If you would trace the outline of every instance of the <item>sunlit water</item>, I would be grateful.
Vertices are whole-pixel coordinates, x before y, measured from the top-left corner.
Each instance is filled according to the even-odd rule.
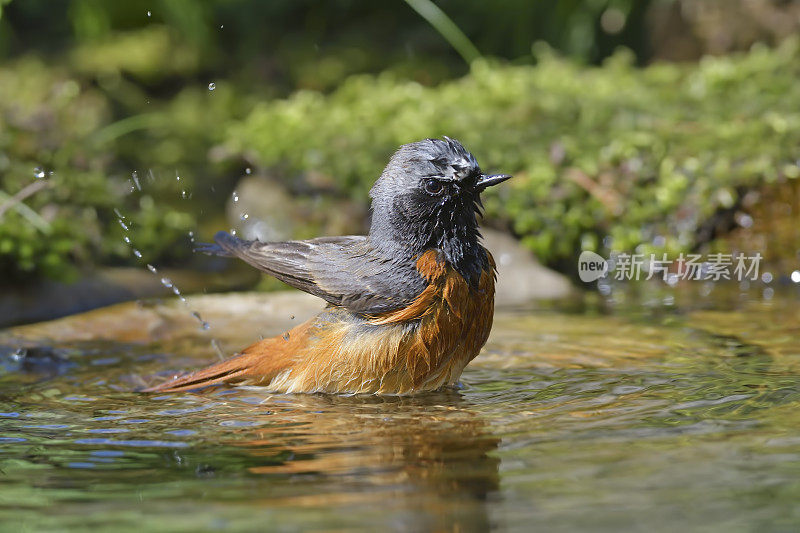
[[[0,386],[0,527],[9,530],[80,530],[84,528],[149,531],[252,530],[478,530],[488,528],[551,531],[794,531],[800,525],[800,317],[795,292],[764,301],[758,297],[694,301],[693,305],[665,305],[640,300],[608,308],[599,304],[498,314],[493,335],[483,354],[464,371],[461,390],[404,398],[267,395],[256,389],[217,389],[198,394],[142,395],[131,390],[156,374],[199,365],[215,358],[205,338],[185,338],[165,344],[85,343],[31,351],[23,358],[8,349],[3,353]]]

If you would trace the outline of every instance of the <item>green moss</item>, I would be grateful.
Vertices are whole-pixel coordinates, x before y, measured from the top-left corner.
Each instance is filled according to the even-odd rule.
[[[120,167],[126,167],[122,139],[101,136],[112,127],[112,104],[103,92],[65,69],[48,65],[34,58],[25,58],[0,68],[0,115],[3,126],[0,130],[0,207],[4,212],[0,218],[0,280],[7,282],[45,277],[68,280],[74,277],[78,269],[101,263],[131,262],[131,249],[123,243],[115,209],[128,214],[128,224],[137,228],[136,243],[146,255],[143,259],[166,259],[188,254],[188,247],[176,248],[176,244],[194,222],[187,213],[164,206],[144,205],[148,193],[130,195],[130,171],[121,172]],[[163,184],[151,186],[149,195],[177,188],[173,180],[162,180]],[[28,187],[41,187],[20,202],[12,198]]]
[[[308,177],[366,205],[368,189],[398,144],[446,134],[460,139],[473,151],[486,170],[514,173],[515,179],[490,192],[485,201],[487,217],[514,230],[524,244],[552,265],[568,269],[580,249],[684,251],[703,244],[709,233],[699,229],[721,210],[738,207],[745,192],[800,178],[800,55],[796,39],[775,50],[758,47],[745,55],[707,59],[692,65],[661,64],[636,69],[630,53],[619,52],[600,67],[585,67],[559,57],[536,45],[537,66],[510,66],[491,61],[476,61],[466,77],[429,87],[390,74],[349,76],[332,94],[300,90],[287,99],[267,100],[262,89],[251,92],[233,81],[217,80],[214,92],[194,81],[160,99],[148,95],[148,59],[126,58],[119,47],[101,51],[81,48],[61,67],[28,57],[0,66],[0,205],[37,180],[34,169],[41,167],[48,185],[7,210],[0,219],[0,280],[70,278],[77,268],[99,264],[171,263],[191,254],[186,232],[202,220],[220,219],[225,199],[246,166],[277,167],[295,191],[307,190]],[[158,55],[170,36],[158,27],[120,37],[142,45],[142,53]],[[134,258],[114,209],[125,215],[132,241],[144,257]],[[298,236],[315,235],[317,219],[309,217],[308,227],[299,229]],[[144,189],[131,191],[130,175],[136,170]],[[177,80],[184,74],[177,66],[173,74]]]
[[[246,154],[261,164],[333,176],[340,188],[362,199],[396,145],[426,137],[449,135],[463,140],[487,170],[513,173],[516,177],[486,198],[487,216],[507,222],[529,248],[554,265],[573,258],[582,248],[628,250],[656,241],[653,250],[681,251],[699,245],[698,228],[718,210],[736,205],[746,188],[795,177],[800,148],[800,54],[796,39],[775,50],[757,47],[745,55],[705,59],[696,65],[657,64],[643,69],[633,67],[631,54],[621,51],[600,67],[584,67],[557,57],[540,46],[537,66],[506,66],[486,61],[476,62],[467,77],[431,88],[385,75],[351,77],[331,95],[302,91],[287,99],[259,104],[246,119],[229,127],[226,147],[232,152]]]

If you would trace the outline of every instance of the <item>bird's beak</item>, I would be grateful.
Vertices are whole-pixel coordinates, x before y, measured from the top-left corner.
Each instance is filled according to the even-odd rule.
[[[496,185],[505,181],[511,178],[511,175],[501,174],[494,175],[481,175],[477,181],[475,185],[475,189],[480,192],[490,186]]]

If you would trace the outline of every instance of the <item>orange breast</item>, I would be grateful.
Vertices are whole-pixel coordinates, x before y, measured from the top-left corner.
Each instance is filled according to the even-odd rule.
[[[464,278],[444,261],[436,250],[429,250],[418,259],[416,267],[430,285],[408,306],[400,310],[356,320],[348,311],[334,308],[323,312],[307,330],[307,346],[294,352],[293,363],[267,383],[258,383],[280,392],[318,392],[404,394],[437,389],[456,382],[467,364],[478,355],[490,332],[493,316],[495,263],[489,254],[490,267],[482,273],[477,288],[471,287]]]

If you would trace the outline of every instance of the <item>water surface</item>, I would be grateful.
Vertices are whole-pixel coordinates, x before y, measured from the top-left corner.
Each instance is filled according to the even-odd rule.
[[[169,373],[215,358],[202,333],[152,342],[73,341],[43,342],[22,357],[6,346],[0,362],[0,530],[82,530],[88,527],[119,531],[293,530],[478,530],[488,528],[554,531],[792,531],[800,527],[800,322],[796,294],[778,291],[769,301],[756,294],[698,297],[653,296],[497,313],[495,330],[483,354],[465,370],[462,389],[407,398],[268,395],[257,389],[212,389],[199,394],[140,395],[132,389]]]

